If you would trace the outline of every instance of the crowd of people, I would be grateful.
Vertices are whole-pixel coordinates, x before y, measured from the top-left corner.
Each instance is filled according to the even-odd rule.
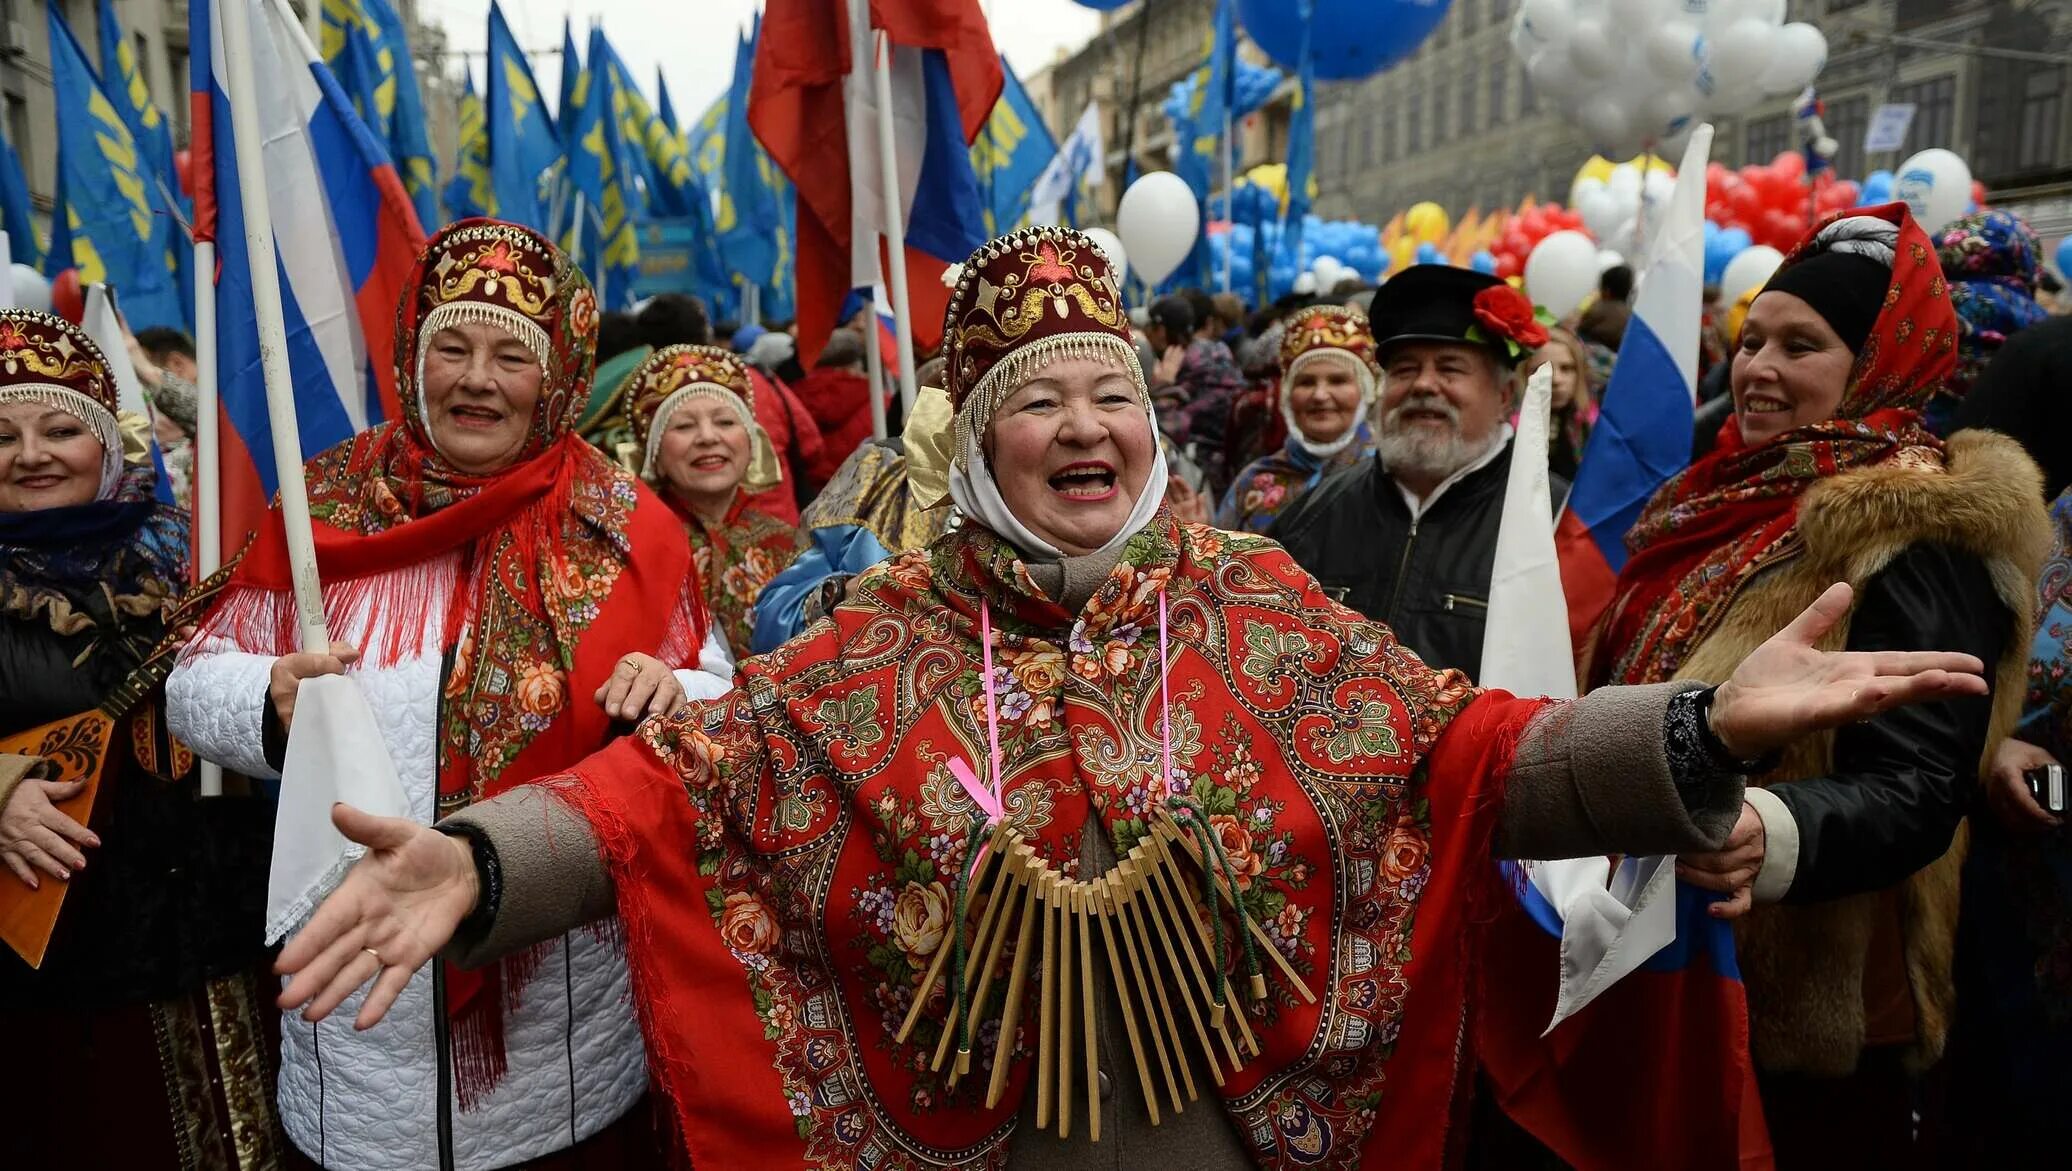
[[[2045,310],[2036,237],[2003,211],[1926,235],[1898,204],[1831,217],[1750,298],[1706,309],[1694,460],[1641,511],[1610,608],[1578,651],[1579,700],[1524,699],[1476,687],[1510,471],[1524,380],[1551,369],[1547,462],[1557,512],[1588,445],[1629,314],[1634,274],[1614,268],[1575,320],[1550,322],[1509,282],[1440,264],[1263,307],[1190,290],[1130,308],[1103,252],[1070,228],[1024,228],[967,260],[910,408],[873,369],[897,370],[868,300],[812,355],[785,329],[714,321],[687,295],[606,313],[567,256],[530,229],[474,219],[431,237],[396,314],[398,417],[308,460],[306,478],[329,651],[301,649],[286,528],[278,511],[222,574],[194,584],[186,551],[194,417],[192,345],[158,330],[131,340],[153,419],[123,417],[106,355],[69,322],[0,310],[0,547],[0,883],[72,892],[40,966],[0,955],[5,1022],[31,1075],[3,1097],[24,1166],[425,1168],[936,1167],[1561,1166],[1556,1154],[1489,1106],[1470,1040],[1487,959],[1479,927],[1507,890],[1495,860],[1666,854],[1735,929],[1758,1105],[1778,1166],[2025,1167],[2072,1135],[2072,844],[2031,781],[2072,751],[2072,464],[2059,423],[2072,323]],[[409,803],[406,818],[336,807],[337,829],[365,851],[276,953],[262,931],[274,816],[302,683],[335,674],[358,682]],[[1669,1019],[1631,1022],[1635,1045],[1678,1043]],[[199,762],[225,769],[224,795],[200,796]]]

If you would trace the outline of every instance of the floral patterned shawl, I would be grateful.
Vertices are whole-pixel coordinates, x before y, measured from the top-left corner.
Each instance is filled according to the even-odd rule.
[[[1281,449],[1246,465],[1234,478],[1218,510],[1216,520],[1220,528],[1265,534],[1277,519],[1325,476],[1355,465],[1374,454],[1375,442],[1369,425],[1364,420],[1358,424],[1359,438],[1326,459],[1319,459],[1290,435]]]
[[[724,522],[712,526],[688,509],[677,509],[684,519],[697,573],[704,586],[704,597],[711,624],[723,634],[737,657],[746,655],[754,629],[754,604],[766,584],[788,566],[797,551],[798,535],[794,527],[751,507],[746,496],[738,492]]]
[[[1076,872],[1082,828],[1093,819],[1124,852],[1146,832],[1147,812],[1163,800],[1159,769],[1159,596],[1168,599],[1174,764],[1228,851],[1242,902],[1321,998],[1309,1005],[1276,978],[1268,1000],[1246,1006],[1265,1051],[1222,1087],[1223,1103],[1265,1167],[1440,1167],[1463,1076],[1475,896],[1497,873],[1489,861],[1502,777],[1521,729],[1543,703],[1478,692],[1462,674],[1429,670],[1384,628],[1335,603],[1272,542],[1174,522],[1162,509],[1076,616],[1043,595],[1009,544],[973,524],[859,577],[856,598],[784,648],[744,664],[735,694],[658,719],[551,785],[593,824],[613,877],[653,1071],[696,1166],[717,1167],[1001,1168],[1033,1065],[1034,1030],[1016,1030],[1005,1098],[992,1110],[983,1103],[998,1030],[977,1033],[972,1076],[951,1092],[927,1066],[945,1011],[932,1000],[907,1044],[893,1039],[927,964],[948,941],[950,896],[976,810],[947,764],[986,760],[980,606],[993,622],[1006,814],[1050,865]]]

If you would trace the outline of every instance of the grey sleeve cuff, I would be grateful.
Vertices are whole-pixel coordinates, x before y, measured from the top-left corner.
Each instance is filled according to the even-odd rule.
[[[1520,739],[1506,784],[1498,844],[1499,855],[1516,858],[1554,859],[1605,854],[1660,855],[1717,849],[1731,830],[1742,802],[1742,779],[1736,776],[1710,777],[1695,785],[1678,786],[1667,757],[1665,719],[1671,697],[1704,686],[1693,681],[1639,686],[1602,688],[1581,699],[1555,706],[1532,723]]]
[[[616,910],[614,890],[590,825],[568,805],[538,785],[524,785],[450,815],[440,825],[464,827],[487,838],[497,852],[502,876],[500,900],[487,929],[457,934],[444,951],[445,958],[462,967],[477,967],[560,935],[577,926],[610,916]]]
[[[1781,798],[1765,789],[1752,787],[1746,789],[1745,800],[1756,812],[1764,826],[1764,858],[1753,884],[1752,898],[1759,903],[1779,902],[1786,896],[1795,878],[1799,854],[1800,836],[1795,817]]]

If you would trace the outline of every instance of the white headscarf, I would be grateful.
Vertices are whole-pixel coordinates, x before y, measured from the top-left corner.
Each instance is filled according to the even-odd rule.
[[[1304,352],[1291,363],[1282,379],[1279,397],[1280,409],[1291,441],[1319,460],[1327,460],[1350,446],[1357,438],[1361,424],[1365,421],[1376,399],[1378,383],[1373,370],[1367,363],[1349,351],[1333,348],[1319,348]],[[1360,391],[1359,406],[1345,431],[1336,439],[1322,443],[1311,441],[1302,433],[1293,408],[1291,387],[1296,374],[1305,366],[1324,358],[1335,358],[1351,365]]]
[[[1025,558],[1039,563],[1064,560],[1064,553],[1029,530],[1015,515],[1004,500],[982,449],[982,436],[967,428],[960,430],[961,449],[950,470],[949,493],[957,508],[1015,546]],[[1157,445],[1158,427],[1149,402],[1145,403],[1146,418],[1154,443],[1155,457],[1146,483],[1124,524],[1096,553],[1106,554],[1118,549],[1149,524],[1163,501],[1169,475],[1162,445]]]

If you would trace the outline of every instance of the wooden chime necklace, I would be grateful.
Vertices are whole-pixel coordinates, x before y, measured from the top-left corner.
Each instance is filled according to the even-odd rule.
[[[950,1010],[929,1066],[938,1073],[949,1062],[948,1089],[970,1073],[975,1018],[984,1013],[1011,936],[1013,947],[985,1105],[993,1109],[1002,1096],[1034,957],[1041,957],[1037,1011],[1036,1125],[1070,1138],[1076,1089],[1085,1092],[1088,1139],[1100,1140],[1095,972],[1102,965],[1109,975],[1152,1124],[1161,1123],[1159,1082],[1176,1114],[1199,1095],[1186,1051],[1190,1036],[1218,1087],[1262,1051],[1242,1008],[1229,1013],[1228,981],[1223,964],[1226,930],[1222,904],[1228,902],[1237,920],[1249,995],[1256,1001],[1268,994],[1259,956],[1266,955],[1307,1003],[1317,999],[1239,899],[1233,868],[1203,809],[1172,778],[1166,596],[1159,593],[1159,652],[1163,794],[1146,833],[1109,873],[1091,881],[1066,878],[1042,859],[1005,817],[989,609],[981,599],[982,662],[991,767],[990,789],[961,758],[950,761],[951,771],[977,807],[952,903],[952,938],[934,955],[896,1037],[905,1043],[948,966]],[[967,923],[972,901],[986,902],[975,929]]]

